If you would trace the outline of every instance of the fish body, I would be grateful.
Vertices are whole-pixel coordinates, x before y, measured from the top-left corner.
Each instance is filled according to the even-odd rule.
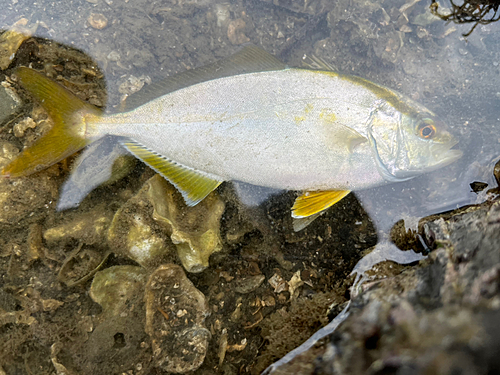
[[[367,135],[370,115],[380,100],[373,93],[335,75],[300,69],[290,69],[276,72],[253,73],[200,83],[156,99],[132,111],[103,118],[88,130],[88,137],[99,138],[107,133],[130,138],[156,152],[192,169],[203,172],[217,180],[236,180],[267,187],[295,190],[361,189],[384,183],[384,179],[378,172]]]
[[[69,92],[45,77],[27,68],[19,68],[17,74],[22,85],[44,104],[56,124],[50,132],[2,170],[2,174],[13,177],[30,173],[58,161],[95,140],[107,135],[117,136],[126,149],[164,176],[178,188],[189,205],[195,205],[223,181],[236,180],[266,187],[304,191],[293,207],[294,218],[313,216],[340,200],[351,190],[365,189],[385,183],[403,181],[448,164],[460,157],[461,151],[452,149],[457,142],[433,113],[417,103],[389,89],[358,77],[338,74],[334,72],[287,68],[265,52],[250,48],[241,53],[238,58],[259,55],[265,61],[262,65],[258,63],[250,71],[232,75],[217,73],[235,64],[233,59],[223,65],[182,75],[190,84],[183,88],[175,78],[165,94],[156,96],[128,111],[112,115],[104,115],[97,109],[82,102]]]

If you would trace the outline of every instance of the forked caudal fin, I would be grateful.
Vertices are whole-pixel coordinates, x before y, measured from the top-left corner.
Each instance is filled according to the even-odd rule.
[[[24,67],[15,69],[15,74],[20,83],[47,111],[54,124],[51,129],[30,147],[22,151],[20,155],[2,169],[1,174],[6,177],[17,177],[26,176],[41,170],[62,160],[85,147],[91,141],[85,138],[86,124],[90,121],[94,121],[102,114],[101,110],[83,101],[62,86],[32,69]]]

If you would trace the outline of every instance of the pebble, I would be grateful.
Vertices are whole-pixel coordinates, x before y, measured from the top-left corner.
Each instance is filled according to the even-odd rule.
[[[108,24],[108,20],[107,19],[103,14],[97,13],[91,13],[88,19],[89,24],[92,28],[100,30],[105,28]]]

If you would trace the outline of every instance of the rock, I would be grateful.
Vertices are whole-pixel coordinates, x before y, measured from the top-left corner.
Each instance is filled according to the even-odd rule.
[[[49,204],[57,199],[58,186],[57,181],[44,174],[40,174],[37,178],[26,177],[13,180],[5,179],[0,179],[0,223],[7,224],[16,224],[32,214],[37,210],[49,208]]]
[[[48,229],[44,232],[43,237],[49,246],[58,243],[66,243],[72,240],[78,240],[88,245],[95,244],[101,244],[105,242],[106,234],[111,222],[112,212],[107,210],[106,205],[100,205],[87,212],[79,215],[78,215],[73,219],[68,220],[67,218],[62,224]]]
[[[6,82],[2,82],[0,86],[0,124],[5,122],[14,114],[19,110],[21,102],[20,98],[17,95],[9,86]]]
[[[140,191],[133,197],[126,202],[115,214],[108,232],[108,242],[113,252],[127,257],[135,261],[144,267],[154,269],[160,264],[171,261],[175,253],[175,248],[171,243],[163,229],[159,226],[153,218],[153,208],[149,199],[148,192],[150,187],[147,182]]]
[[[211,254],[222,249],[222,240],[220,234],[220,219],[225,207],[224,203],[214,191],[194,207],[188,207],[179,192],[160,175],[156,175],[148,181],[148,197],[154,208],[153,218],[166,229],[177,249],[177,254],[187,272],[200,272],[209,266],[208,260]]]
[[[258,275],[240,278],[233,281],[234,286],[234,290],[238,293],[245,294],[249,293],[257,289],[262,283],[265,279],[265,276],[261,274],[262,275]]]
[[[319,356],[310,351],[285,366],[280,367],[274,374],[297,373],[296,369],[315,360],[315,374],[364,374],[368,373],[451,374],[457,373],[474,374],[497,372],[500,365],[497,349],[500,345],[498,322],[500,318],[500,253],[497,248],[500,241],[500,202],[488,201],[480,205],[422,219],[419,224],[419,230],[428,244],[433,244],[438,247],[417,267],[407,269],[397,276],[364,285],[363,291],[351,301],[350,314],[330,337],[330,341]],[[300,374],[312,374],[310,369]]]
[[[147,283],[145,295],[146,311],[146,331],[151,337],[155,365],[168,372],[179,373],[184,373],[196,370],[203,362],[208,348],[208,344],[211,337],[210,333],[205,327],[205,319],[209,314],[208,304],[204,296],[186,276],[182,268],[173,264],[168,264],[161,266],[151,274]]]
[[[128,315],[128,310],[134,307],[139,310],[143,297],[144,291],[144,287],[147,277],[146,270],[140,267],[134,266],[114,266],[101,271],[97,272],[92,283],[89,294],[93,301],[100,304],[103,309],[103,315],[107,317]]]
[[[91,27],[95,29],[101,30],[107,27],[108,23],[108,19],[102,14],[96,13],[91,13],[87,20]]]
[[[245,20],[239,18],[234,20],[229,23],[227,30],[227,35],[229,40],[232,44],[237,45],[243,44],[249,42],[250,40],[244,33],[246,26]]]
[[[397,17],[391,18],[385,8],[378,2],[373,2],[368,0],[360,1],[353,3],[348,0],[342,0],[335,3],[328,15],[328,23],[333,32],[332,36],[336,33],[342,33],[342,38],[348,40],[348,44],[358,52],[363,52],[370,56],[369,52],[373,51],[380,60],[385,63],[395,63],[398,58],[398,54],[403,45],[404,32],[396,30],[397,24]],[[399,11],[395,12],[399,15]]]
[[[22,18],[12,25],[10,29],[4,32],[0,37],[0,69],[3,70],[7,69],[14,58],[17,51],[23,42],[35,33],[38,27],[38,22],[27,28],[28,20],[26,18]]]

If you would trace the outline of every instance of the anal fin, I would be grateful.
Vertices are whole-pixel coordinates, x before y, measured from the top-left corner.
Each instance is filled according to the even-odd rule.
[[[124,139],[120,143],[131,153],[161,175],[176,187],[182,195],[188,206],[194,206],[202,200],[223,182],[207,176],[202,173],[191,168],[177,163],[131,139]]]
[[[305,218],[319,213],[334,205],[350,193],[350,190],[330,190],[326,191],[312,191],[304,192],[303,194],[296,198],[295,202],[292,208],[292,217],[296,219]]]

